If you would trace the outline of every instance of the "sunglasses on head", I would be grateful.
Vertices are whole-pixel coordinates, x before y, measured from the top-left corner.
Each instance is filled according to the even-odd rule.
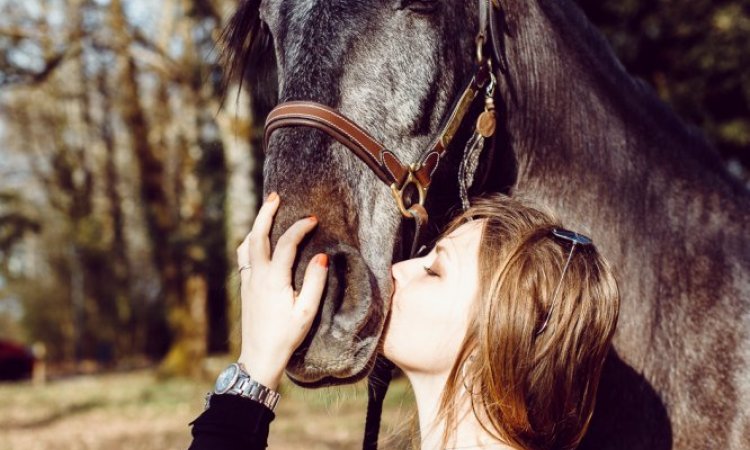
[[[548,326],[552,313],[556,304],[557,297],[564,278],[573,256],[576,246],[589,246],[593,245],[593,241],[587,236],[562,228],[553,228],[551,234],[556,238],[572,244],[559,281],[557,284],[553,294],[551,305],[544,322],[536,334],[537,336],[543,333]]]

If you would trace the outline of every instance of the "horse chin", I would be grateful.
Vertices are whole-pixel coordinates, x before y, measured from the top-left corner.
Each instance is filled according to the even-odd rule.
[[[375,363],[377,352],[373,352],[369,360],[365,361],[361,368],[352,370],[352,374],[347,376],[346,372],[334,375],[321,373],[313,374],[307,373],[298,378],[298,374],[293,373],[287,370],[287,374],[290,380],[295,384],[304,388],[318,388],[351,384],[355,383],[367,377]]]
[[[360,348],[355,351],[353,357],[346,362],[353,361],[354,364],[338,367],[321,367],[320,365],[312,364],[303,357],[297,360],[293,357],[288,366],[286,372],[290,380],[297,385],[306,388],[316,388],[356,383],[368,375],[374,365],[380,347],[377,339],[371,338],[371,345],[360,340]]]
[[[304,345],[294,353],[287,367],[286,372],[290,379],[297,385],[308,388],[313,388],[349,384],[354,383],[366,377],[374,367],[375,361],[382,347],[381,342],[382,333],[385,325],[385,316],[378,311],[372,311],[358,333],[354,335],[344,348],[337,348],[329,342],[323,342],[331,335],[325,334],[316,334],[311,341],[309,348]],[[314,348],[319,351],[310,351]]]

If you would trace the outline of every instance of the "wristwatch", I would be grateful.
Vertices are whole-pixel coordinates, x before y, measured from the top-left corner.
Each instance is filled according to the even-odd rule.
[[[206,399],[206,409],[209,405],[211,394],[228,394],[237,395],[261,403],[272,411],[274,410],[279,400],[280,394],[252,379],[250,376],[239,363],[233,363],[221,372],[217,378],[213,392],[209,392]]]

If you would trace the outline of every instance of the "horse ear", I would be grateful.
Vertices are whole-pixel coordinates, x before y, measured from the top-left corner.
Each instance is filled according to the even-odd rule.
[[[225,68],[226,81],[238,80],[242,85],[248,68],[252,67],[255,69],[266,54],[270,47],[270,35],[263,25],[259,17],[259,8],[261,0],[242,0],[241,4],[222,33],[220,39],[222,64]]]

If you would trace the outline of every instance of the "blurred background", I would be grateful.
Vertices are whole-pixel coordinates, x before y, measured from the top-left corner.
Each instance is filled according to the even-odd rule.
[[[249,229],[260,199],[262,112],[254,110],[252,88],[223,84],[216,40],[238,0],[0,0],[0,380],[0,448],[149,448],[186,447],[190,440],[187,423],[202,410],[202,397],[212,379],[235,352],[237,307],[234,250]],[[700,127],[713,143],[733,175],[750,187],[750,0],[578,0],[591,19],[604,32],[629,70],[649,83],[685,120]],[[272,436],[272,448],[357,448],[366,398],[362,385],[308,394],[285,384],[288,399]],[[402,381],[389,398],[389,424],[398,429],[408,423],[410,396]],[[319,431],[321,424],[332,433],[324,438]]]

